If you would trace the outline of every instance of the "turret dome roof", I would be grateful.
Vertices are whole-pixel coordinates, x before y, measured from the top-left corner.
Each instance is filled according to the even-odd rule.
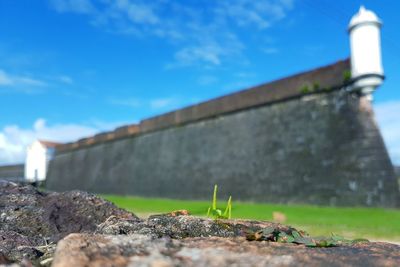
[[[353,16],[349,24],[349,30],[361,24],[368,23],[374,23],[380,26],[382,24],[380,20],[374,12],[370,10],[368,10],[363,6],[361,6],[358,13]]]

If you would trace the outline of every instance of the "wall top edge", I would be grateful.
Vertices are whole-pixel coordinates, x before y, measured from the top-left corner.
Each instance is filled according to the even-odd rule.
[[[177,126],[217,116],[259,106],[292,99],[300,98],[308,94],[328,92],[339,88],[348,82],[350,67],[350,59],[344,59],[328,65],[269,82],[213,99],[143,120],[138,124],[132,124],[119,127],[112,131],[100,133],[71,143],[61,144],[56,147],[57,153],[61,153],[97,144],[129,137],[135,135],[142,134]]]

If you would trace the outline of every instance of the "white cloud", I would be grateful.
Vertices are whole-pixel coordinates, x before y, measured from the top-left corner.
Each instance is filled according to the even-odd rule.
[[[177,61],[185,65],[190,65],[198,61],[215,65],[220,65],[221,62],[220,57],[224,50],[220,47],[216,45],[204,45],[206,46],[191,47],[187,47],[179,51],[174,55]]]
[[[240,26],[255,26],[260,29],[264,29],[270,27],[272,22],[284,18],[286,15],[287,11],[291,9],[293,5],[291,1],[265,1],[243,0],[238,0],[236,1],[221,1],[217,9],[217,13],[221,16],[225,16],[234,21]]]
[[[181,104],[187,104],[193,102],[190,100],[185,101],[179,97],[172,96],[170,97],[159,98],[151,99],[127,98],[122,99],[120,98],[111,98],[107,101],[112,105],[123,106],[131,108],[149,108],[153,110],[159,110],[163,111],[167,109],[177,108]]]
[[[46,82],[41,80],[32,78],[28,76],[18,75],[13,75],[8,73],[3,70],[0,69],[0,87],[5,87],[10,88],[12,87],[14,91],[31,92],[35,90],[33,88],[43,87],[48,86]]]
[[[197,81],[199,83],[197,84],[204,85],[208,85],[216,83],[218,80],[219,79],[215,76],[209,75],[202,75],[204,76],[200,76]]]
[[[102,28],[106,31],[132,35],[141,38],[150,36],[164,39],[172,44],[176,49],[172,63],[167,64],[167,68],[191,66],[218,66],[227,61],[242,62],[244,57],[243,52],[245,48],[242,42],[242,38],[266,29],[274,23],[286,17],[288,12],[292,9],[294,0],[235,0],[209,1],[200,8],[198,4],[194,4],[189,1],[182,2],[161,0],[157,1],[131,0],[50,0],[53,8],[59,12],[70,12],[87,15],[90,21],[94,26]],[[247,29],[241,32],[242,37],[235,33],[236,27],[242,27]]]
[[[74,82],[72,78],[66,75],[62,75],[58,77],[58,80],[63,83],[66,84],[73,84]]]
[[[128,107],[133,108],[141,107],[143,105],[143,101],[139,100],[141,99],[133,98],[122,98],[124,99],[118,98],[112,98],[109,100],[110,104],[111,104],[119,106],[124,106]]]
[[[269,48],[263,48],[262,51],[267,54],[275,54],[279,52],[280,51],[276,48],[272,47],[267,47]]]
[[[169,98],[164,98],[154,99],[150,101],[150,107],[153,109],[161,109],[170,108],[174,107],[178,105],[180,101],[176,98],[171,97]]]
[[[400,100],[396,101],[392,101],[379,103],[374,105],[375,113],[376,118],[381,130],[385,143],[387,147],[392,160],[395,165],[400,165],[400,111]]]
[[[238,72],[234,74],[235,77],[240,78],[253,78],[257,76],[257,74],[252,72]]]
[[[91,2],[90,0],[50,0],[50,3],[55,10],[59,12],[71,12],[84,14],[87,13],[91,13],[95,11],[95,7],[94,6]]]
[[[28,77],[20,77],[16,76],[18,77],[14,77],[14,84],[18,85],[19,84],[23,85],[39,87],[45,86],[48,84],[45,82],[37,79],[33,79]]]
[[[169,69],[178,67],[197,66],[208,68],[212,68],[226,62],[243,64],[248,63],[243,54],[245,47],[236,35],[230,32],[224,32],[219,29],[214,27],[204,28],[200,28],[197,26],[190,30],[191,31],[196,32],[196,39],[191,42],[197,45],[187,45],[177,51],[174,56],[174,62],[167,64],[165,68]]]
[[[13,82],[11,78],[2,70],[0,70],[0,86],[11,85],[13,84]]]
[[[116,12],[120,12],[128,17],[133,23],[148,24],[157,24],[160,20],[153,10],[153,7],[149,4],[140,3],[139,1],[120,0],[116,0],[112,7]]]
[[[68,142],[92,135],[99,132],[113,129],[122,124],[121,122],[111,123],[107,123],[99,121],[94,121],[88,125],[80,124],[60,124],[48,125],[45,120],[46,119],[39,118],[34,123],[31,128],[22,128],[17,125],[9,125],[4,127],[0,132],[0,165],[14,163],[19,163],[24,162],[26,147],[32,143],[35,139],[41,139],[59,142]]]

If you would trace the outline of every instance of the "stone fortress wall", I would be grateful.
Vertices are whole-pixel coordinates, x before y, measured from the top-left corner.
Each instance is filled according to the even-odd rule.
[[[399,205],[399,190],[392,165],[373,115],[371,103],[365,96],[346,90],[348,84],[349,60],[343,60],[331,65],[258,86],[142,121],[137,125],[130,125],[57,147],[55,158],[51,161],[47,178],[47,189],[60,191],[78,189],[99,193],[121,194],[186,199],[209,199],[214,183],[219,185],[221,199],[231,194],[235,200],[283,203],[302,203],[350,206],[376,206],[395,207]]]
[[[14,165],[8,165],[0,166],[0,180],[6,180],[19,182],[17,181],[23,181],[24,179],[24,164],[16,164]]]

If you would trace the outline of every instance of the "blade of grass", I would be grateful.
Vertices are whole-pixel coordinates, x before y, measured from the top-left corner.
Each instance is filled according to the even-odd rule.
[[[231,203],[232,197],[230,196],[228,200],[226,208],[224,212],[223,216],[229,219],[231,218],[231,208],[232,204]]]
[[[215,210],[217,209],[217,185],[215,185],[214,188],[213,198],[212,205],[212,209]]]

